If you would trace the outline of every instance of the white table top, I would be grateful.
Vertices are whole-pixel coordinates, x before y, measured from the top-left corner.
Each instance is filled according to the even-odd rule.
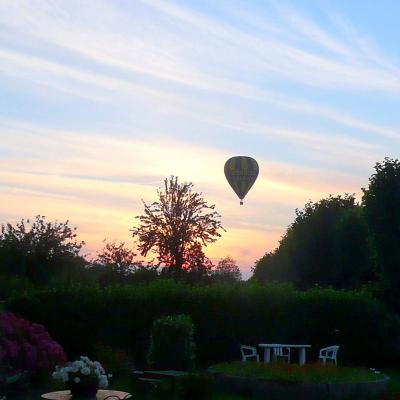
[[[262,347],[271,348],[282,347],[299,348],[309,348],[312,346],[310,345],[304,344],[306,345],[294,344],[278,344],[274,343],[276,344],[260,344],[257,346]]]
[[[115,399],[120,398],[118,399],[123,399],[128,398],[129,393],[121,391],[105,390],[98,390],[96,398],[98,400],[102,400],[107,397],[110,396],[115,396]],[[66,391],[60,391],[43,394],[41,395],[42,399],[55,400],[69,400],[71,399],[71,395],[69,390],[64,390]]]

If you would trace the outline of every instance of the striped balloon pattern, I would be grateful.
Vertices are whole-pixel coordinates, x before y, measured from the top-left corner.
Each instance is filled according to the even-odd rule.
[[[246,195],[255,182],[258,176],[259,170],[257,161],[250,157],[244,156],[235,156],[226,161],[224,168],[224,171],[226,178],[230,185],[241,201],[240,204],[243,204],[243,200]]]

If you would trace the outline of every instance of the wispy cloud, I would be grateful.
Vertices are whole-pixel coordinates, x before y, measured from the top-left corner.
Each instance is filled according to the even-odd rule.
[[[259,79],[271,74],[304,83],[324,82],[329,86],[345,85],[346,90],[351,88],[396,91],[398,87],[398,69],[386,60],[382,65],[383,56],[365,57],[365,47],[358,46],[361,40],[351,39],[352,45],[339,41],[313,22],[298,14],[295,10],[275,5],[288,23],[288,27],[294,27],[297,34],[344,58],[334,61],[328,56],[323,57],[286,41],[279,32],[272,39],[270,35],[252,35],[228,24],[162,1],[148,0],[145,4],[181,22],[185,26],[194,27],[185,38],[180,30],[156,15],[151,16],[156,20],[146,30],[143,22],[137,23],[145,11],[141,8],[130,16],[136,23],[132,28],[132,20],[119,9],[103,2],[72,4],[68,8],[65,3],[54,3],[41,8],[30,2],[17,1],[10,4],[3,3],[2,13],[6,27],[23,35],[23,43],[33,43],[33,48],[24,48],[31,54],[33,50],[41,55],[29,56],[3,49],[0,55],[2,60],[1,69],[16,77],[31,78],[34,82],[98,101],[115,101],[117,93],[134,96],[153,96],[164,102],[164,107],[173,102],[178,110],[182,102],[192,103],[189,95],[181,93],[179,102],[176,93],[172,94],[172,88],[161,85],[159,80],[228,95],[253,99],[282,108],[320,116],[350,127],[395,138],[399,138],[399,129],[386,127],[355,118],[345,112],[272,92],[259,85]],[[69,59],[61,59],[48,51],[43,51],[39,39],[45,43],[52,43],[60,48],[72,51]],[[89,66],[73,55],[80,54],[100,64]],[[74,7],[79,7],[81,18],[71,18]],[[130,70],[138,74],[133,76],[121,75],[122,70]],[[103,71],[100,66],[106,64],[118,69]],[[302,80],[305,73],[311,78],[312,82]],[[382,68],[372,68],[378,59]],[[146,81],[145,76],[152,76],[156,81]],[[160,31],[157,36],[152,30],[152,26]],[[246,77],[251,75],[256,78],[254,82]],[[104,29],[104,24],[109,24],[109,29]]]
[[[228,253],[240,259],[244,267],[273,247],[293,217],[294,208],[332,193],[358,192],[366,183],[374,162],[394,153],[400,138],[400,123],[398,112],[400,88],[399,61],[375,40],[373,27],[366,34],[339,11],[329,12],[314,5],[302,6],[279,1],[247,2],[190,3],[159,0],[141,0],[134,2],[110,2],[105,0],[32,2],[27,0],[0,1],[0,185],[3,219],[20,217],[43,212],[58,218],[70,218],[80,225],[92,252],[105,236],[127,238],[133,215],[141,211],[141,198],[152,201],[156,188],[165,176],[172,174],[193,182],[220,211],[229,231],[225,237],[207,251],[214,257]],[[260,177],[248,197],[249,206],[238,208],[237,200],[226,183],[222,171],[225,159],[245,152],[256,157],[261,167]]]
[[[347,59],[337,60],[328,56],[323,56],[315,52],[281,41],[277,38],[263,37],[258,37],[184,8],[162,0],[142,0],[147,4],[159,11],[178,20],[184,24],[189,25],[215,38],[225,41],[227,45],[235,46],[241,50],[239,54],[247,60],[256,72],[263,71],[269,71],[286,79],[295,80],[312,85],[319,85],[327,87],[340,87],[344,89],[370,89],[399,92],[400,86],[400,78],[390,70],[378,68],[371,65],[358,63]],[[323,44],[337,53],[339,48],[347,54],[344,46],[333,40],[317,26],[297,17],[294,21],[299,29],[313,40]],[[229,54],[223,54],[230,62]],[[288,19],[293,21],[293,17]]]

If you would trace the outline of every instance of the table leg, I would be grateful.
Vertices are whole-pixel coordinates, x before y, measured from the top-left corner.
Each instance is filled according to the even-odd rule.
[[[305,364],[306,362],[306,349],[304,348],[300,348],[299,351],[299,365],[301,366]]]
[[[267,364],[271,362],[271,349],[267,347],[265,347],[264,350],[264,363]]]

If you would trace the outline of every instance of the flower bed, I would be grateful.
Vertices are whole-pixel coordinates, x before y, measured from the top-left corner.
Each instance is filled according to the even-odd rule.
[[[344,399],[354,396],[365,399],[378,397],[387,390],[389,378],[373,369],[324,366],[317,364],[310,364],[301,367],[293,364],[273,363],[267,365],[260,363],[246,363],[235,362],[214,365],[208,369],[214,375],[217,383],[222,388],[228,388],[233,392],[256,396],[266,396],[270,399],[296,399],[300,398],[315,399]]]
[[[66,362],[66,356],[62,347],[52,339],[46,329],[41,325],[33,323],[18,317],[11,313],[0,313],[0,365],[4,366],[7,370],[6,374],[15,375],[23,371],[27,371],[31,377],[38,377],[51,371],[57,364],[60,365]]]

